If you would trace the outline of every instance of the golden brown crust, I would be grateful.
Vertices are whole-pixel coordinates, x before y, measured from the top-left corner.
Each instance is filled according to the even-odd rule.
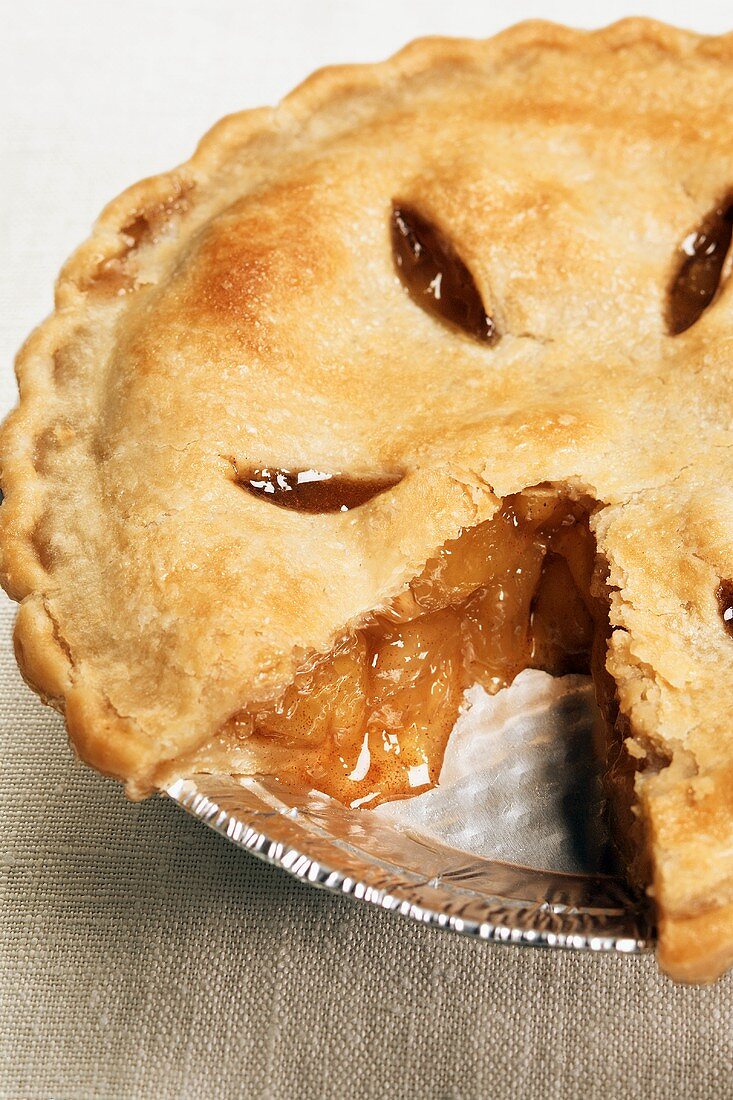
[[[733,644],[722,628],[713,593],[720,577],[733,577],[731,285],[692,330],[672,340],[663,327],[665,295],[677,246],[733,184],[728,115],[733,89],[733,36],[709,39],[644,20],[628,20],[592,34],[541,23],[522,24],[487,42],[425,38],[381,64],[319,71],[275,108],[244,112],[217,123],[185,166],[131,187],[111,203],[58,278],[55,313],[29,339],[16,361],[22,402],[0,434],[2,581],[21,605],[15,641],[24,676],[64,712],[72,739],[83,758],[143,795],[246,702],[274,698],[305,651],[327,649],[335,635],[400,589],[441,543],[494,512],[499,498],[545,480],[590,492],[602,505],[596,530],[614,589],[610,666],[634,734],[639,802],[651,836],[655,892],[680,954],[686,922],[733,898],[733,736],[731,732]],[[439,325],[410,302],[392,271],[387,222],[395,198],[414,204],[455,242],[486,301],[495,302],[502,340],[489,350]],[[398,487],[348,515],[306,516],[280,511],[246,496],[232,479],[233,468],[246,462],[406,472]],[[688,975],[695,975],[695,942],[690,937]]]
[[[677,918],[662,913],[660,920],[658,958],[660,966],[675,981],[693,983],[705,983],[714,981],[733,964],[733,904],[716,906],[709,912],[693,916]]]

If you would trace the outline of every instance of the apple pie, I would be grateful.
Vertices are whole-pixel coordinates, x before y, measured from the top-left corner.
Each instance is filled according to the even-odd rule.
[[[43,698],[63,712],[74,748],[88,764],[123,781],[135,799],[195,771],[277,774],[357,807],[408,796],[438,783],[444,747],[469,684],[497,692],[525,668],[592,673],[605,725],[605,764],[617,845],[631,879],[648,890],[658,916],[660,965],[679,980],[711,980],[733,962],[733,284],[729,278],[733,224],[733,37],[705,38],[639,19],[588,34],[538,22],[521,25],[487,41],[421,39],[381,65],[336,67],[316,73],[276,108],[242,112],[219,122],[184,166],[133,186],[113,202],[59,276],[54,314],[29,338],[17,361],[21,400],[0,434],[2,583],[20,604],[14,641],[22,673]]]

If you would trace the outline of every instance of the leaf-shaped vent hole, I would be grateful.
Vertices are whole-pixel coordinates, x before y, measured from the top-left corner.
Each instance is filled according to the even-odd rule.
[[[719,585],[716,594],[721,617],[726,630],[733,638],[733,581],[729,580],[722,580]]]
[[[733,231],[733,201],[726,201],[708,214],[699,226],[686,237],[680,248],[681,257],[671,284],[669,292],[667,324],[671,335],[683,333],[693,325],[715,298],[720,286],[726,259],[730,248]]]
[[[492,342],[499,338],[493,319],[488,315],[472,274],[453,246],[440,231],[412,208],[400,204],[393,206],[391,228],[393,256],[399,277],[415,302],[431,314],[482,341]]]
[[[238,482],[248,492],[283,508],[314,514],[345,512],[356,508],[396,485],[402,478],[403,474],[387,474],[363,477],[318,471],[313,469],[291,470],[272,467],[238,470]]]

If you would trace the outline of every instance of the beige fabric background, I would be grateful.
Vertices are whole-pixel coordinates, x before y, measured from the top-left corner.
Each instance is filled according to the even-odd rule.
[[[709,989],[676,988],[658,975],[653,959],[599,957],[475,945],[312,890],[238,851],[161,799],[137,806],[126,803],[119,789],[75,764],[66,747],[61,723],[21,684],[10,651],[11,606],[0,601],[0,840],[4,878],[0,918],[0,1096],[1,1100],[168,1098],[304,1098],[405,1096],[449,1098],[721,1098],[733,1097],[733,976]],[[492,33],[506,20],[505,9],[454,0],[403,2],[180,0],[176,3],[14,0],[3,8],[0,66],[0,411],[13,401],[11,357],[24,334],[49,309],[51,278],[104,202],[130,181],[183,159],[200,133],[225,111],[274,100],[319,63],[382,57],[419,32]],[[519,1],[510,17],[542,14],[575,23],[605,22],[627,11],[625,4],[537,3]],[[727,5],[697,1],[694,18],[699,29],[724,29]],[[684,23],[689,5],[659,1],[643,10]]]

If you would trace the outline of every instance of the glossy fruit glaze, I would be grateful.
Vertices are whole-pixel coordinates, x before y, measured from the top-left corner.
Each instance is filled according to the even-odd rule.
[[[607,617],[605,600],[589,595],[595,559],[595,542],[588,525],[588,508],[583,503],[562,498],[552,489],[539,488],[507,499],[494,518],[466,531],[442,547],[404,592],[339,641],[328,656],[315,658],[302,668],[275,707],[237,714],[222,732],[223,741],[260,745],[264,759],[276,745],[285,751],[277,754],[279,778],[323,791],[350,805],[369,805],[418,793],[437,782],[448,737],[455,723],[465,689],[478,681],[492,694],[509,684],[521,670],[529,666],[558,674],[589,671],[592,645]]]

